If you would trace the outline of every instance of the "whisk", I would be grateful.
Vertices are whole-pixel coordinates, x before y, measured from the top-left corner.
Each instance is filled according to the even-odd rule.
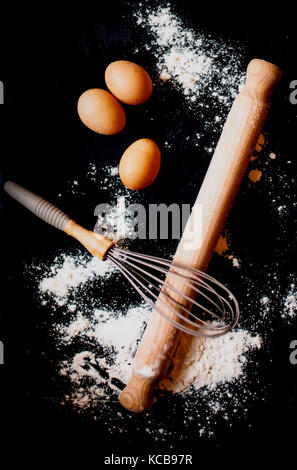
[[[4,186],[4,190],[12,197],[41,219],[72,236],[85,246],[90,253],[98,258],[112,262],[148,304],[173,325],[184,332],[195,336],[210,337],[223,335],[232,329],[237,323],[239,316],[239,306],[233,294],[223,284],[204,272],[179,263],[152,256],[121,249],[115,246],[115,242],[98,233],[83,228],[55,206],[44,199],[12,181],[7,181]]]

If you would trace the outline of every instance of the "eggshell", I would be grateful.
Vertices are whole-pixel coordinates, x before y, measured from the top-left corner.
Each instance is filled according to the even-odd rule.
[[[143,138],[136,141],[128,147],[122,156],[119,166],[119,175],[124,185],[128,188],[133,190],[137,190],[146,188],[154,181],[158,174],[160,167],[161,159],[160,150],[155,142],[147,138]]]
[[[116,100],[112,94],[105,90],[101,89],[89,89],[81,95],[78,101],[78,113],[80,118],[85,125],[92,130],[98,133],[108,135],[117,134],[124,128],[126,121],[125,113],[120,103]]]
[[[108,88],[114,96],[124,103],[132,105],[138,105],[148,100],[152,93],[153,86],[151,78],[144,68],[132,62],[124,60],[112,62],[105,71],[105,80]]]

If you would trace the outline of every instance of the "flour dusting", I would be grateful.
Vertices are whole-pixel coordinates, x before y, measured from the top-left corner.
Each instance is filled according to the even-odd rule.
[[[109,434],[124,432],[129,417],[124,411],[116,413],[119,393],[131,377],[134,357],[151,314],[151,309],[140,300],[133,302],[110,289],[118,286],[118,272],[112,264],[98,260],[85,252],[70,249],[61,253],[51,262],[37,264],[33,270],[35,275],[37,300],[45,311],[50,311],[50,321],[46,323],[47,332],[58,355],[55,378],[62,382],[58,403],[95,420],[100,419],[108,428]],[[278,278],[265,266],[268,281],[264,292],[256,295],[253,280],[240,278],[243,261],[231,253],[227,240],[222,238],[216,252],[229,259],[230,269],[235,269],[246,293],[245,308],[253,312],[250,319],[242,318],[243,324],[224,336],[217,338],[189,338],[183,335],[167,375],[159,385],[159,392],[170,396],[173,417],[182,400],[185,429],[194,429],[197,436],[213,436],[216,419],[222,419],[230,424],[237,413],[245,414],[247,403],[256,397],[250,386],[248,368],[251,362],[257,368],[259,351],[269,335],[269,329],[275,297],[282,298],[282,309],[276,313],[284,319],[291,321],[296,317],[297,305],[296,285],[292,283],[284,296],[282,290],[277,290]],[[202,118],[204,125],[191,136],[183,137],[192,146],[204,145],[209,155],[213,153],[217,138],[233,100],[244,80],[245,72],[243,65],[244,48],[225,44],[187,26],[169,7],[149,8],[147,1],[145,9],[140,3],[131,20],[143,33],[145,39],[134,51],[143,50],[151,54],[157,73],[157,86],[161,87],[170,84],[180,93],[188,110]],[[127,205],[142,202],[141,194],[127,190],[118,178],[118,165],[110,164],[103,167],[91,161],[83,177],[79,175],[67,183],[64,195],[78,196],[87,195],[80,190],[85,181],[96,186],[110,203],[106,214],[94,212],[96,223],[93,230],[102,226],[108,236],[115,239],[128,237],[133,229],[133,217],[127,211]],[[250,180],[257,184],[249,185],[258,190],[264,181],[264,165],[277,163],[276,153],[268,151],[269,159],[261,164],[260,152],[266,145],[262,135],[251,163],[258,166],[250,171]],[[152,412],[147,418],[146,433],[161,441],[170,438],[170,431]],[[273,194],[271,200],[279,217],[286,216],[286,205]],[[173,147],[174,135],[164,135],[164,151]],[[98,298],[94,294],[95,286],[98,286]],[[149,376],[150,370],[144,368],[143,373]],[[205,144],[200,144],[206,135],[208,139]],[[116,425],[109,424],[116,419]],[[272,193],[274,188],[270,180]]]
[[[113,403],[118,401],[119,393],[129,381],[133,367],[133,361],[138,346],[151,315],[151,308],[141,301],[123,308],[106,306],[100,302],[85,302],[81,295],[87,284],[91,292],[92,281],[99,280],[102,287],[116,274],[115,269],[104,269],[100,262],[98,267],[93,258],[68,254],[56,258],[53,265],[40,273],[41,279],[38,285],[38,294],[42,304],[50,303],[54,312],[58,308],[64,310],[66,314],[55,320],[50,331],[62,356],[57,366],[57,371],[67,384],[66,391],[60,403],[71,407],[80,413],[93,413],[96,418],[99,410],[112,410]],[[242,390],[242,400],[237,399],[237,403],[240,407],[250,395],[245,385],[247,356],[261,347],[261,336],[250,333],[247,329],[238,328],[223,336],[215,339],[191,338],[183,336],[167,376],[159,383],[159,388],[162,393],[182,394],[187,403],[189,413],[196,414],[197,393],[202,401],[206,395],[215,393],[215,397],[208,401],[209,416],[220,415],[223,409],[226,414],[230,413],[230,405],[235,398],[230,389],[227,396],[228,386],[236,383],[238,388]],[[212,435],[212,424],[204,421],[197,427],[197,431]],[[156,431],[156,438],[160,438],[160,433]],[[149,375],[149,371],[143,371],[145,375]],[[165,430],[161,436],[167,436]]]
[[[205,112],[210,106],[200,98],[207,96],[209,102],[213,99],[213,105],[217,107],[218,114],[215,118],[216,122],[220,122],[223,114],[230,105],[244,80],[244,72],[240,66],[241,55],[243,51],[241,46],[236,47],[224,44],[207,35],[187,27],[177,15],[173,13],[170,6],[160,6],[153,11],[148,7],[135,12],[134,16],[138,25],[151,35],[151,40],[143,46],[147,51],[151,51],[155,58],[160,81],[165,81],[169,80],[176,84],[178,88],[183,94],[190,105],[194,104],[197,110],[203,108]]]
[[[107,261],[102,261],[95,257],[86,257],[84,253],[75,257],[64,254],[55,259],[53,265],[50,270],[50,275],[41,281],[39,287],[41,292],[46,292],[50,293],[58,298],[62,299],[57,301],[60,302],[68,297],[71,290],[99,276],[109,277],[114,269],[114,266]]]
[[[183,336],[180,343],[168,378],[164,382],[164,386],[175,393],[182,392],[192,386],[197,390],[204,387],[211,389],[215,389],[218,384],[234,381],[244,374],[244,367],[246,360],[246,354],[249,350],[261,348],[262,341],[260,335],[253,336],[248,331],[241,329],[237,329],[215,339],[209,338],[201,338],[197,337],[191,340],[187,335]]]
[[[294,283],[292,283],[290,287],[284,300],[284,310],[282,314],[282,318],[291,319],[292,319],[297,316],[297,291],[296,287]]]

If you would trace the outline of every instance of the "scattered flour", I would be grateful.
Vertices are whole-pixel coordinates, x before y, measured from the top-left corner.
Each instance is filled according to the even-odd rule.
[[[94,409],[95,415],[110,408],[112,400],[117,400],[119,391],[129,379],[136,350],[150,316],[150,308],[142,303],[121,308],[89,301],[87,305],[82,299],[81,292],[87,284],[100,279],[102,286],[115,274],[114,266],[85,255],[66,253],[56,258],[48,271],[40,269],[38,291],[41,303],[64,309],[67,314],[53,322],[51,331],[61,358],[58,367],[59,374],[69,385],[68,391],[63,398],[63,404],[68,404],[79,412]],[[148,9],[135,11],[134,20],[152,39],[142,46],[154,56],[160,84],[169,81],[182,93],[188,106],[207,116],[210,108],[209,101],[217,109],[215,117],[205,121],[205,132],[215,122],[221,126],[246,73],[240,65],[242,51],[187,28],[169,7],[160,7],[153,11]],[[211,435],[212,422],[217,414],[227,421],[251,396],[245,381],[249,354],[261,348],[262,340],[258,334],[252,334],[246,329],[238,328],[222,337],[214,339],[193,338],[190,342],[184,334],[178,348],[167,377],[160,383],[160,389],[186,396],[187,410],[185,424],[191,423],[196,414],[198,433]],[[117,166],[108,165],[99,172],[96,163],[91,163],[85,175],[88,181],[95,182],[101,190],[106,191],[111,208],[104,221],[99,217],[97,223],[112,226],[108,234],[118,238],[123,230],[126,237],[131,227],[131,220],[122,212],[123,202],[130,203],[136,202],[131,194],[119,181]],[[292,317],[296,315],[297,296],[293,284],[284,301],[283,317]],[[70,194],[78,194],[81,186],[75,178],[69,185]],[[266,295],[259,302],[264,312],[269,312],[271,301]],[[196,403],[208,406],[206,424],[202,424],[201,412]],[[240,398],[235,399],[232,386],[235,382]],[[157,431],[165,440],[167,433],[162,426]],[[239,260],[230,255],[234,267],[239,267]],[[148,420],[147,434],[153,434],[153,428]],[[203,136],[203,130],[195,135],[198,142]],[[228,245],[222,245],[221,254],[228,249]],[[171,148],[171,143],[166,140],[165,147]],[[213,152],[213,141],[209,146],[209,152]],[[276,159],[275,153],[270,153],[270,159]],[[128,417],[123,414],[122,421]]]
[[[96,221],[95,231],[103,234],[114,240],[120,239],[124,240],[128,238],[133,238],[135,233],[135,221],[134,212],[129,211],[129,204],[131,198],[124,195],[119,195],[115,204],[106,205],[106,211],[96,213],[97,217],[97,223]]]
[[[68,253],[57,256],[51,266],[42,266],[38,268],[38,293],[41,303],[50,305],[52,311],[65,312],[65,315],[55,316],[51,330],[59,355],[58,372],[64,381],[62,403],[73,408],[80,413],[91,413],[95,420],[101,412],[112,414],[114,403],[118,403],[118,393],[129,380],[131,374],[133,359],[150,315],[150,308],[141,303],[120,308],[118,304],[113,307],[90,297],[88,293],[84,299],[81,292],[92,292],[92,283],[99,282],[102,289],[116,274],[116,269],[111,265],[91,257],[85,252]],[[262,339],[258,333],[254,333],[257,322],[251,334],[248,328],[237,328],[221,338],[207,339],[194,338],[189,341],[183,336],[167,376],[160,384],[160,392],[166,390],[175,394],[184,396],[188,417],[184,425],[193,426],[192,419],[199,416],[197,427],[198,434],[212,436],[216,418],[220,417],[231,423],[233,414],[240,410],[244,413],[244,404],[252,397],[248,387],[246,371],[249,355],[254,354],[261,347]],[[295,315],[297,298],[295,284],[292,284],[284,299],[284,308],[282,316],[291,318]],[[266,315],[268,320],[271,304],[269,296],[263,296],[260,301],[259,325],[263,323]],[[148,432],[160,439],[160,432],[151,427]],[[162,433],[162,439],[168,437],[168,430]],[[201,417],[201,403],[205,412],[204,418]],[[223,244],[222,251],[226,250],[227,245]]]
[[[113,265],[107,261],[102,261],[94,257],[87,257],[83,254],[76,257],[65,254],[56,258],[53,265],[49,276],[44,278],[40,283],[39,288],[41,292],[47,292],[55,295],[60,306],[61,306],[68,296],[71,290],[99,276],[103,276],[107,277],[111,275],[112,271],[115,269]]]
[[[160,6],[154,10],[148,8],[134,12],[135,22],[151,36],[149,41],[143,46],[145,50],[151,51],[155,58],[160,81],[165,81],[169,80],[176,84],[187,100],[190,105],[194,103],[196,107],[203,107],[207,109],[209,105],[200,98],[207,95],[208,101],[213,100],[218,106],[218,113],[216,117],[216,122],[220,121],[222,117],[220,113],[223,108],[229,107],[238,91],[239,86],[243,83],[245,72],[240,67],[241,54],[243,54],[242,48],[224,44],[207,35],[194,31],[186,26],[177,15],[173,13],[170,6]]]
[[[66,345],[78,338],[82,341],[88,339],[101,346],[102,356],[89,351],[83,351],[61,362],[60,374],[69,377],[74,387],[73,395],[67,397],[75,406],[83,408],[94,405],[94,401],[98,396],[103,397],[102,386],[107,385],[113,390],[119,390],[113,383],[113,379],[126,383],[130,376],[132,359],[140,339],[150,315],[150,309],[142,304],[136,307],[131,307],[125,312],[103,310],[95,309],[88,319],[79,313],[67,326],[63,324],[57,325],[55,331],[60,343]],[[86,376],[92,381],[91,387],[86,387],[84,380]],[[77,390],[84,391],[82,400],[78,400]],[[108,399],[107,393],[104,399]]]
[[[296,287],[294,283],[292,283],[284,301],[284,310],[282,314],[282,318],[291,319],[297,316],[297,292]]]
[[[291,283],[291,284],[287,291],[282,300],[282,309],[280,313],[280,317],[288,321],[292,320],[297,317],[297,292],[295,283]],[[262,314],[264,317],[271,313],[272,303],[272,299],[267,296],[263,296],[260,300],[262,307]],[[280,296],[282,292],[276,292],[274,289],[272,293],[275,297],[275,295]]]
[[[142,199],[142,195],[138,192],[131,191],[123,185],[119,177],[119,172],[118,165],[112,165],[108,164],[103,167],[99,167],[96,163],[91,162],[88,167],[84,175],[84,179],[89,182],[97,183],[99,189],[105,192],[105,197],[94,209],[94,214],[97,219],[94,227],[94,231],[101,233],[114,240],[134,238],[135,234],[135,219],[134,212],[130,211],[129,207],[136,203],[141,203]],[[81,186],[76,179],[67,181],[65,192],[74,195],[81,195]],[[61,197],[62,193],[58,195]]]
[[[252,349],[261,347],[262,341],[259,335],[253,336],[246,330],[238,329],[216,339],[206,338],[197,338],[191,339],[184,334],[178,348],[169,377],[164,383],[166,387],[176,393],[186,390],[192,385],[196,390],[205,387],[212,389],[221,383],[234,381],[244,374],[244,366],[247,359],[245,354]]]
[[[87,309],[81,302],[79,292],[85,282],[94,280],[99,274],[102,284],[115,273],[111,270],[95,269],[92,260],[86,263],[85,259],[68,255],[58,259],[47,275],[39,284],[39,293],[42,300],[47,294],[54,304],[61,305],[61,298],[64,294],[64,308],[71,313],[68,318],[63,315],[63,321],[54,323],[52,329],[57,344],[65,357],[60,361],[59,373],[69,381],[71,390],[63,399],[64,404],[69,403],[80,412],[89,409],[93,409],[99,404],[110,403],[110,400],[117,398],[119,392],[129,380],[132,370],[133,359],[152,310],[143,303],[131,306],[126,309],[106,308],[89,305]],[[238,328],[223,336],[215,339],[194,338],[183,335],[167,377],[159,384],[160,390],[167,390],[175,394],[183,393],[190,399],[193,394],[200,393],[204,396],[206,390],[216,392],[216,401],[212,400],[213,406],[212,413],[219,413],[226,400],[225,393],[220,392],[220,386],[235,382],[239,383],[245,376],[245,366],[249,352],[261,348],[261,339],[259,335],[253,335],[246,330]],[[72,293],[71,299],[67,298],[70,288]],[[71,268],[74,274],[70,276]]]

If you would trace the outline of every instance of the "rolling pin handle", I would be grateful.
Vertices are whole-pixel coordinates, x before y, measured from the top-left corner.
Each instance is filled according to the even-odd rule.
[[[154,392],[156,384],[156,379],[149,378],[145,378],[141,376],[138,376],[133,372],[129,383],[121,393],[120,396],[120,401],[121,405],[130,411],[137,413],[140,413],[148,410],[153,404],[155,400],[154,397]]]
[[[281,69],[277,66],[264,60],[258,59],[252,59],[248,65],[247,70],[246,81],[241,93],[242,94],[248,94],[251,98],[261,102],[269,104],[270,97],[271,93],[275,87],[278,83],[282,75]]]

